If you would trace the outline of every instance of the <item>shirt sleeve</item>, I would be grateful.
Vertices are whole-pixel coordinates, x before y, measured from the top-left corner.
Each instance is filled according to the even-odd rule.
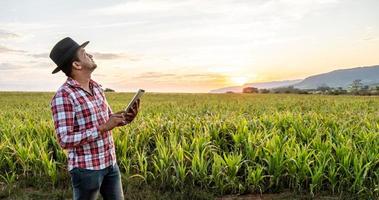
[[[104,98],[107,106],[108,114],[109,118],[113,113],[113,112],[106,99]]]
[[[55,129],[59,142],[62,148],[65,149],[73,148],[93,141],[97,139],[100,134],[99,127],[95,126],[82,132],[74,132],[74,121],[75,117],[74,104],[72,100],[68,95],[63,92],[58,92],[54,97],[51,102],[51,107]]]
[[[109,104],[108,103],[106,98],[105,95],[104,91],[101,89],[100,88],[101,95],[107,107],[107,111],[109,118],[113,113],[113,112]]]

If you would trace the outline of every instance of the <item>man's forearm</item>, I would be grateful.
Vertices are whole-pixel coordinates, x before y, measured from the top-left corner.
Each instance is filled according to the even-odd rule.
[[[106,123],[103,124],[99,126],[99,131],[101,135],[110,130],[107,129]]]
[[[65,149],[73,148],[93,141],[97,139],[98,138],[100,134],[99,127],[95,127],[79,132],[74,132],[73,133],[72,128],[63,126],[61,127],[57,127],[56,130],[58,137],[59,142],[62,148]]]

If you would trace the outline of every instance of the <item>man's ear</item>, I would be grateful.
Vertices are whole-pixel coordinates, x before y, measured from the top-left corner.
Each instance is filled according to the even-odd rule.
[[[73,67],[78,70],[82,69],[82,67],[78,61],[74,61],[72,64]]]

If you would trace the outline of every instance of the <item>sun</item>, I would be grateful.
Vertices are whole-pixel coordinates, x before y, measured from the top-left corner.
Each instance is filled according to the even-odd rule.
[[[240,85],[244,85],[248,80],[248,78],[246,77],[240,76],[238,77],[231,77],[231,81],[235,84]]]

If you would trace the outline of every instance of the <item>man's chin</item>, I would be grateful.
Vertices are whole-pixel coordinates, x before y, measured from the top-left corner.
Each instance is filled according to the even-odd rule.
[[[98,67],[96,66],[98,65],[94,64],[88,69],[92,72]]]

